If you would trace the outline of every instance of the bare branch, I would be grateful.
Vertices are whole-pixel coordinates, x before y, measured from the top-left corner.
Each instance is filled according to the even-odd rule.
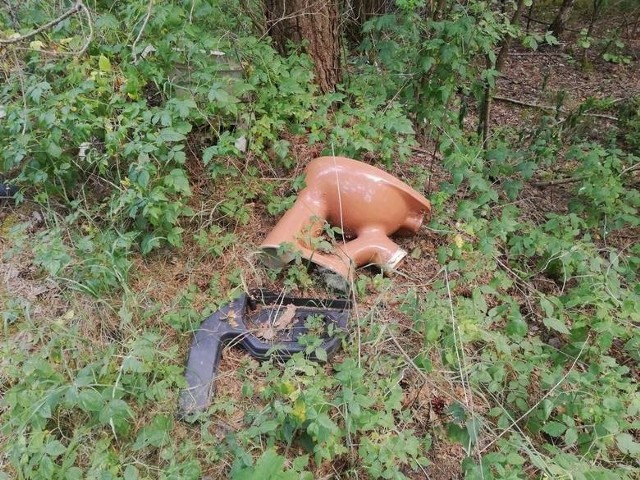
[[[574,183],[580,181],[584,179],[584,177],[571,177],[567,178],[564,178],[542,182],[536,182],[532,183],[533,186],[538,187],[543,187],[561,185],[570,183]]]
[[[636,164],[630,166],[626,168],[621,172],[620,176],[622,176],[628,173],[630,173],[640,170],[640,163],[636,163]]]
[[[30,39],[61,22],[78,12],[86,8],[82,1],[77,1],[70,9],[55,19],[27,34],[7,39],[0,39],[0,45],[8,45],[24,41]]]
[[[84,44],[81,48],[76,54],[79,56],[85,53],[91,42],[93,38],[94,32],[93,28],[93,24],[90,11],[83,2],[79,1],[78,2],[79,6],[86,16],[89,29],[89,34]]]
[[[517,105],[526,107],[535,108],[542,110],[549,111],[555,111],[559,110],[555,106],[538,104],[526,102],[511,98],[498,96],[493,96],[494,100],[500,101]],[[619,121],[619,118],[611,115],[585,112],[580,115],[596,118],[606,119],[614,121]],[[572,112],[569,112],[564,109],[559,109],[560,113],[569,114]]]
[[[138,57],[135,51],[136,47],[151,16],[153,4],[153,0],[150,0],[148,4],[146,14],[144,20],[136,37],[133,43],[131,48],[132,52],[133,62],[135,65],[138,61]]]

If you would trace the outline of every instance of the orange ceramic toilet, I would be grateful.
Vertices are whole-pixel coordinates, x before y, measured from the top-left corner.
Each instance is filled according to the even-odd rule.
[[[421,225],[425,214],[430,214],[430,203],[426,198],[412,188],[384,171],[359,161],[341,157],[327,156],[313,159],[306,168],[306,186],[299,194],[294,206],[285,214],[265,239],[261,246],[264,261],[275,268],[291,261],[298,255],[349,280],[355,268],[363,265],[374,264],[385,270],[394,270],[407,253],[388,237],[393,234],[406,235],[415,234]],[[344,235],[345,240],[336,244],[331,251],[324,251],[318,248],[325,226],[340,227]]]

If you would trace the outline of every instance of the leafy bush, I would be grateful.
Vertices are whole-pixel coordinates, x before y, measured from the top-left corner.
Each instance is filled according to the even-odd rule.
[[[331,470],[340,477],[402,478],[424,474],[441,445],[460,455],[465,478],[636,478],[639,452],[637,386],[640,247],[633,242],[640,202],[633,175],[637,170],[637,104],[630,100],[621,112],[620,136],[584,139],[586,103],[565,119],[547,114],[527,126],[500,129],[482,146],[465,121],[486,87],[495,83],[495,49],[511,35],[533,47],[548,35],[533,32],[527,37],[509,21],[503,2],[402,2],[366,22],[361,50],[347,53],[346,81],[334,93],[321,96],[314,85],[311,60],[302,50],[281,57],[255,27],[257,6],[246,2],[150,2],[93,2],[94,39],[82,55],[57,55],[83,49],[83,17],[72,15],[25,48],[8,44],[0,54],[5,81],[0,88],[0,169],[23,188],[17,200],[45,206],[45,225],[2,217],[0,245],[7,261],[34,263],[23,277],[50,282],[62,309],[41,308],[46,299],[13,297],[0,286],[4,341],[0,345],[2,447],[9,471],[0,478],[203,478],[312,478]],[[197,324],[245,284],[243,236],[230,225],[253,225],[254,204],[262,203],[269,215],[282,215],[304,183],[300,175],[285,185],[262,179],[263,172],[297,175],[299,139],[320,145],[319,150],[392,164],[409,156],[419,139],[440,153],[434,169],[417,156],[400,168],[418,188],[433,177],[443,181],[432,195],[433,217],[410,252],[416,266],[409,278],[360,275],[354,283],[355,312],[340,355],[320,365],[299,354],[285,362],[231,358],[233,395],[220,391],[215,403],[191,423],[173,420],[178,392],[184,387],[183,368],[185,348]],[[133,265],[163,264],[165,255],[138,257],[165,246],[199,266],[208,259],[217,267],[195,283],[176,281],[165,298],[157,298],[135,283],[143,275]],[[55,17],[57,5],[29,1],[0,10],[2,35],[33,29]],[[282,275],[270,271],[263,280],[304,291],[316,288],[304,262],[300,258]],[[560,184],[568,209],[544,212],[526,205]],[[192,208],[205,196],[215,196],[215,214],[206,222]],[[304,337],[308,354],[327,359],[317,337]],[[436,271],[427,279],[422,269],[430,260]],[[342,233],[328,227],[327,239]]]

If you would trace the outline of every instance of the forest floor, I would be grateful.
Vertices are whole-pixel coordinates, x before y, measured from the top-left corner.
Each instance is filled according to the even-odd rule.
[[[164,250],[146,257],[136,256],[128,287],[138,307],[153,308],[153,314],[135,319],[136,329],[159,326],[165,332],[160,349],[179,344],[181,357],[185,358],[192,336],[167,329],[160,319],[182,306],[186,297],[193,312],[200,312],[212,307],[211,288],[214,284],[222,301],[239,283],[250,288],[258,286],[279,290],[282,283],[269,277],[258,262],[256,251],[264,236],[275,224],[259,200],[250,206],[251,218],[247,225],[226,225],[238,238],[222,257],[211,256],[195,241],[194,235],[211,225],[217,203],[226,193],[205,181],[195,186],[192,206],[197,214],[186,230],[184,247],[178,250]],[[534,51],[515,48],[511,53],[498,83],[497,96],[492,112],[492,129],[517,128],[539,117],[547,106],[554,109],[560,94],[565,112],[559,114],[559,121],[588,98],[625,98],[640,94],[640,61],[635,57],[628,65],[608,63],[594,56],[587,69],[566,49],[561,46]],[[46,227],[44,216],[28,201],[17,208],[5,202],[0,209],[0,299],[24,298],[31,303],[30,322],[60,321],[78,324],[87,341],[104,345],[122,336],[119,309],[123,304],[122,298],[106,298],[97,303],[81,295],[69,295],[66,286],[42,277],[26,250],[20,252],[5,235],[13,225],[24,223],[29,237]],[[434,255],[438,246],[451,241],[449,235],[423,227],[416,236],[398,241],[410,254],[389,285],[381,290],[371,289],[371,295],[360,300],[354,313],[356,318],[375,312],[381,322],[398,323],[410,330],[410,321],[397,311],[398,299],[411,288],[426,289],[443,272]],[[220,430],[211,433],[222,437],[226,431],[242,428],[244,412],[253,404],[262,402],[259,398],[248,399],[239,392],[243,384],[238,372],[252,370],[256,393],[263,381],[254,361],[241,348],[226,349],[220,365],[217,396],[238,400],[232,417],[219,412],[216,424]],[[434,373],[428,383],[409,368],[402,384],[405,403],[425,416],[415,423],[426,431],[443,420],[432,405],[463,395],[460,386],[450,381],[438,358],[434,358]],[[547,212],[563,212],[571,195],[571,184],[545,184],[546,176],[542,173],[522,191],[517,201],[530,217],[542,219]],[[461,475],[462,448],[443,437],[434,439],[426,474],[433,480],[458,479]],[[413,184],[411,164],[431,165],[428,197],[436,191],[445,174],[426,148],[417,150],[408,162],[395,164],[392,174]],[[303,137],[291,143],[301,173],[304,166],[319,153],[319,147],[309,147]],[[589,124],[595,138],[611,126],[612,119],[596,115]],[[9,338],[28,352],[35,340],[22,333]],[[544,277],[534,280],[540,291],[554,291],[560,287]],[[192,178],[196,178],[201,156],[195,141],[191,161]],[[362,345],[362,349],[384,349],[402,354],[396,343]],[[270,178],[264,181],[275,182],[283,196],[288,193],[290,179]],[[631,231],[619,240],[621,247],[640,240],[639,231]],[[322,289],[316,286],[296,292],[303,296],[326,296]],[[176,429],[177,437],[192,435],[191,426]],[[640,52],[640,39],[628,47],[634,52]],[[460,285],[453,295],[468,295]],[[476,398],[476,406],[483,409],[484,399]],[[373,276],[375,271],[362,271],[363,275]],[[0,359],[0,373],[3,365],[9,359]],[[412,345],[401,345],[409,353]],[[450,231],[457,231],[452,219]],[[616,116],[613,109],[605,115]]]

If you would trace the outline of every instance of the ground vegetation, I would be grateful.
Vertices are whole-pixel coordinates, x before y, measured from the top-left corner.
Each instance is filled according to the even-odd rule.
[[[3,1],[0,9],[0,479],[296,479],[300,478],[471,479],[635,479],[640,473],[640,269],[640,6],[633,0],[424,1],[420,0],[319,2],[286,2],[300,10],[279,10],[280,2],[235,0]],[[339,353],[324,364],[300,354],[287,361],[257,362],[235,347],[224,350],[214,405],[183,420],[175,416],[191,336],[205,317],[245,289],[260,286],[304,296],[333,296],[302,260],[276,272],[259,264],[257,246],[302,189],[304,165],[320,154],[346,155],[383,168],[422,192],[432,201],[433,215],[416,236],[398,240],[410,255],[395,274],[361,269],[349,290],[355,307]],[[316,41],[329,38],[341,47],[318,50]],[[327,228],[328,249],[341,233]],[[309,349],[317,355],[317,339],[309,338]]]

